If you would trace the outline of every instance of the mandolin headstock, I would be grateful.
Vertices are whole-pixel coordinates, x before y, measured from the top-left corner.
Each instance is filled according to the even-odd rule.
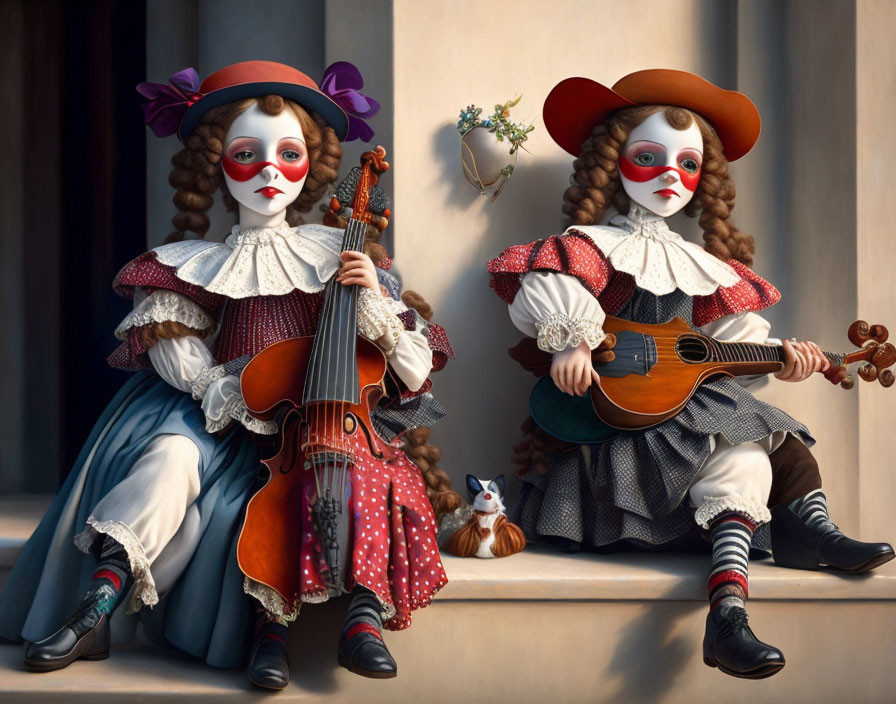
[[[880,324],[869,325],[865,320],[857,320],[849,328],[847,334],[849,340],[862,350],[846,355],[843,366],[832,366],[823,374],[828,380],[848,390],[854,386],[855,380],[847,371],[846,364],[861,361],[865,362],[857,372],[861,379],[871,382],[876,380],[884,387],[893,386],[896,376],[890,368],[896,363],[896,347],[887,341],[889,336],[887,328]]]

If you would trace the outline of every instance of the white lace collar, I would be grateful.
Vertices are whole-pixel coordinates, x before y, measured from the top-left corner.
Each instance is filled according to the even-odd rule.
[[[241,228],[236,225],[223,243],[200,240],[188,240],[158,247],[153,250],[161,263],[174,267],[178,279],[200,286],[211,292],[234,298],[243,298],[262,295],[283,295],[297,289],[310,293],[321,290],[339,266],[338,256],[342,248],[343,231],[321,225],[305,225],[291,229],[285,222],[274,228]]]
[[[615,269],[633,275],[637,286],[657,295],[663,295],[678,289],[689,295],[709,295],[721,287],[732,286],[740,281],[739,275],[729,266],[696,244],[686,241],[678,234],[670,230],[664,219],[632,203],[628,214],[612,217],[609,226],[575,226],[571,228],[587,234],[608,259]]]

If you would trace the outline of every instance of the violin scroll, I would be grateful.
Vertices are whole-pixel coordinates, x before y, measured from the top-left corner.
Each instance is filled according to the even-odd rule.
[[[887,328],[879,324],[872,325],[863,320],[857,320],[848,329],[847,336],[853,344],[863,349],[845,356],[845,364],[861,361],[866,362],[858,369],[858,375],[862,380],[871,382],[878,381],[883,387],[891,387],[896,381],[896,376],[889,368],[896,364],[896,347],[887,341],[889,336]],[[845,366],[831,366],[824,374],[829,381],[848,389],[854,387],[854,380],[848,373]]]
[[[888,339],[888,331],[886,327],[880,324],[870,325],[865,320],[856,320],[849,328],[847,334],[849,340],[858,347],[868,347],[871,343],[884,344]]]
[[[361,176],[352,202],[353,218],[368,223],[371,215],[367,210],[370,195],[369,191],[371,187],[377,185],[380,175],[389,169],[390,165],[386,160],[386,150],[381,146],[377,146],[374,150],[363,153],[360,159],[361,167]]]

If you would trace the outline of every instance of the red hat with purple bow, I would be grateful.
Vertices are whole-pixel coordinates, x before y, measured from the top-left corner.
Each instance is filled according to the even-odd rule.
[[[247,61],[224,67],[201,81],[195,68],[187,68],[172,75],[167,84],[145,82],[138,85],[136,90],[149,101],[144,105],[145,121],[157,137],[164,137],[177,133],[180,140],[185,141],[206,114],[212,109],[236,101],[273,94],[291,100],[306,109],[318,113],[343,141],[358,139],[369,142],[374,133],[365,120],[379,112],[380,106],[378,102],[360,92],[364,82],[359,70],[350,62],[335,62],[326,69],[320,86],[306,74],[288,65],[267,61]]]

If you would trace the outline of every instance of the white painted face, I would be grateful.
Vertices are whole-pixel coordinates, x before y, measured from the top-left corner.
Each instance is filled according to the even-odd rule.
[[[702,165],[703,139],[696,121],[683,131],[670,126],[662,110],[651,115],[631,131],[619,161],[620,180],[625,191],[634,202],[662,217],[669,217],[683,208],[692,198],[699,182]]]
[[[309,159],[301,126],[293,111],[286,106],[277,116],[264,113],[256,103],[236,118],[226,135],[222,166],[227,187],[240,205],[262,216],[272,216],[285,211],[301,192],[309,170]]]

